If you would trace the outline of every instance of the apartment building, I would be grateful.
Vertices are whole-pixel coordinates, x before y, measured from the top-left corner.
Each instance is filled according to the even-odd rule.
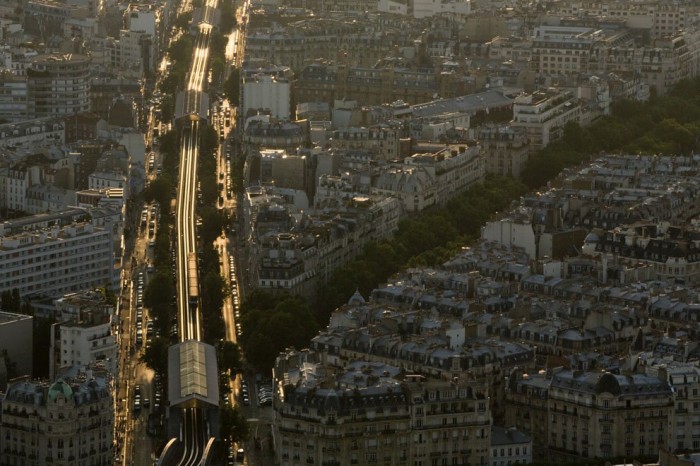
[[[583,17],[603,17],[613,20],[623,20],[626,27],[644,30],[649,33],[652,39],[675,34],[681,30],[685,29],[693,23],[692,18],[697,12],[697,6],[685,3],[673,4],[655,1],[648,1],[636,3],[618,1],[612,2],[594,2],[588,3],[578,2],[563,4],[555,7],[557,12],[572,16]]]
[[[309,129],[306,121],[295,121],[289,122],[271,121],[270,117],[266,115],[261,117],[257,117],[250,119],[243,133],[243,147],[245,152],[250,154],[260,149],[281,149],[293,152],[300,147],[305,147],[309,140]]]
[[[46,42],[53,36],[63,37],[64,23],[70,19],[85,19],[89,14],[89,9],[84,6],[50,0],[31,0],[26,2],[22,24],[26,33],[35,36],[43,42]]]
[[[62,145],[65,141],[65,125],[62,117],[49,117],[47,118],[39,118],[28,121],[13,123],[7,123],[0,125],[0,148],[15,147],[30,147],[38,144],[47,146]]]
[[[28,212],[26,192],[30,187],[39,184],[43,181],[43,171],[41,166],[28,163],[19,163],[8,168],[7,173],[0,174],[0,177],[4,178],[4,183],[5,190],[4,197],[4,206],[12,211],[21,212]]]
[[[27,101],[28,97],[27,82],[26,78],[13,74],[7,70],[0,73],[0,119],[7,121],[20,121],[28,119],[28,105]]]
[[[491,429],[491,453],[490,466],[504,466],[520,464],[528,464],[532,462],[533,449],[532,444],[532,439],[527,436],[513,427],[506,428],[494,425]]]
[[[551,142],[556,140],[563,136],[563,128],[569,121],[578,122],[582,112],[581,105],[571,92],[565,91],[551,90],[546,92],[538,91],[531,94],[524,94],[517,97],[513,104],[513,119],[510,124],[515,128],[524,128],[532,151],[536,151],[545,147]]]
[[[90,77],[89,66],[89,57],[76,54],[50,54],[48,55],[40,55],[31,59],[27,70],[28,88],[28,113],[35,118],[48,116],[67,115],[89,111],[89,81]]]
[[[334,130],[330,143],[332,148],[339,151],[350,151],[348,150],[368,152],[373,155],[377,161],[382,161],[395,160],[400,157],[401,140],[404,130],[400,125],[387,123],[375,125],[368,127],[357,127],[353,126],[341,128]]]
[[[359,255],[367,243],[388,237],[397,229],[400,216],[400,204],[396,199],[359,196],[349,200],[338,208],[306,213],[296,228],[291,232],[291,217],[288,209],[279,205],[264,205],[252,206],[253,230],[255,240],[251,245],[249,275],[257,283],[257,287],[271,291],[313,296],[319,283],[327,283],[333,272]]]
[[[26,212],[30,214],[36,214],[60,211],[76,205],[76,191],[62,188],[52,185],[46,184],[44,185],[35,185],[27,189],[26,194]]]
[[[550,382],[544,370],[530,374],[519,369],[516,369],[508,375],[505,396],[505,425],[514,426],[520,431],[529,436],[533,443],[533,455],[536,459],[544,457],[545,446],[549,443],[549,430],[548,397]],[[492,462],[496,456],[492,455]]]
[[[465,16],[469,14],[471,10],[469,0],[452,0],[437,3],[429,0],[418,0],[408,3],[408,4],[391,0],[380,0],[377,6],[379,12],[396,14],[409,15],[417,19],[425,18],[440,14],[451,14]]]
[[[509,126],[485,125],[479,128],[478,140],[485,163],[486,173],[509,176],[518,179],[529,158],[530,150],[525,128],[516,128]]]
[[[113,324],[114,306],[106,302],[104,294],[100,290],[90,291],[67,294],[55,301],[57,323],[53,324],[52,328],[49,355],[49,377],[53,378],[63,368],[74,366],[85,367],[99,361],[104,369],[115,377],[117,375],[118,349],[116,337],[112,330]]]
[[[638,370],[650,376],[661,378],[665,377],[674,392],[673,403],[673,415],[669,425],[667,448],[673,451],[697,451],[700,447],[700,395],[700,369],[691,363],[676,362],[671,358],[663,358],[647,361],[640,358],[640,366]]]
[[[114,267],[114,243],[112,230],[98,227],[86,222],[79,222],[62,227],[55,226],[40,230],[22,232],[0,237],[0,291],[18,289],[22,296],[38,295],[55,296],[81,290],[107,286],[118,286],[118,271]]]
[[[400,376],[399,368],[350,360],[344,368],[332,369],[307,359],[304,354],[289,352],[279,356],[274,372],[276,392],[273,404],[275,419],[273,424],[276,458],[279,465],[324,464],[331,465],[374,464],[383,465],[408,464],[429,466],[434,464],[467,465],[488,465],[491,421],[487,395],[480,385],[458,379],[451,381]]]
[[[506,394],[506,418],[527,434],[533,427],[533,422],[526,420],[534,417],[544,422],[549,436],[542,446],[549,458],[567,462],[576,458],[599,458],[653,456],[657,454],[659,449],[668,447],[669,424],[674,412],[673,393],[666,376],[657,377],[640,374],[621,375],[608,372],[585,372],[563,369],[554,372],[543,382],[544,386],[538,390],[545,403],[527,404],[525,400],[532,400],[535,393],[530,387],[531,383],[521,376],[509,381],[509,388]],[[535,440],[543,440],[541,433],[533,432]],[[546,407],[546,421],[541,418]]]
[[[39,466],[45,464],[69,464],[79,466],[86,466],[94,464],[111,464],[114,460],[113,442],[114,424],[114,410],[111,381],[108,375],[74,367],[56,378],[54,382],[32,380],[28,377],[10,384],[2,400],[2,415],[0,419],[0,449],[5,466]]]
[[[243,118],[247,118],[248,116],[257,112],[269,112],[272,118],[283,120],[289,120],[291,116],[291,84],[289,80],[283,77],[266,74],[252,74],[243,76],[241,87],[242,96],[241,97],[241,114]]]
[[[660,223],[639,222],[631,225],[626,225],[588,237],[584,249],[595,256],[605,256],[606,260],[618,259],[630,265],[639,264],[645,264],[651,267],[654,275],[659,279],[668,280],[685,284],[695,284],[700,283],[700,262],[698,252],[700,245],[695,239],[697,232],[697,227],[690,227],[670,226]]]
[[[381,170],[373,184],[371,192],[378,195],[392,196],[401,202],[403,211],[408,213],[421,211],[437,204],[438,200],[437,192],[438,188],[433,175],[423,167],[399,166]]]

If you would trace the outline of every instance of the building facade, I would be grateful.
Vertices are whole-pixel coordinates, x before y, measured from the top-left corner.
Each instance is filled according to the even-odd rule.
[[[378,465],[387,466],[400,464],[429,466],[445,464],[458,466],[488,465],[490,438],[490,417],[488,397],[475,385],[461,381],[425,380],[421,378],[397,380],[398,369],[381,365],[368,365],[358,362],[347,367],[345,372],[337,373],[335,377],[338,383],[323,384],[318,381],[292,378],[278,364],[275,382],[279,385],[273,404],[276,461],[283,466],[292,466],[304,464],[335,465]],[[323,371],[320,366],[314,366],[315,370]]]
[[[0,291],[18,289],[21,296],[35,295],[56,296],[80,290],[117,285],[119,272],[114,266],[114,243],[112,230],[95,226],[90,223],[76,223],[61,228],[53,227],[43,230],[31,231],[0,237]]]
[[[10,361],[16,365],[16,371],[18,375],[31,375],[33,368],[33,317],[28,315],[0,312],[0,352],[7,351],[7,355]]]
[[[111,379],[102,375],[95,375],[90,371],[80,372],[77,367],[52,383],[33,381],[28,378],[11,384],[2,400],[2,416],[0,420],[0,448],[3,465],[14,466],[24,465],[33,466],[48,464],[60,464],[80,466],[112,464],[114,460],[113,441],[114,424],[113,401],[111,393]]]
[[[107,303],[103,294],[98,290],[70,294],[55,300],[57,323],[52,326],[49,365],[49,375],[52,379],[62,368],[77,366],[84,367],[99,361],[103,368],[116,377],[118,350],[116,336],[113,332],[114,323],[112,319],[115,307]]]
[[[545,382],[546,390],[539,392],[545,403],[523,404],[523,394],[532,392],[526,379],[516,378],[510,381],[510,386],[506,396],[506,419],[514,422],[516,427],[526,433],[533,427],[531,422],[523,421],[537,417],[545,424],[549,436],[541,447],[549,457],[568,462],[577,458],[600,458],[654,456],[662,448],[667,448],[669,430],[674,410],[673,393],[665,377],[660,378],[641,374],[618,375],[607,372],[586,372],[563,369],[554,373]],[[543,408],[546,408],[546,419],[542,420]],[[541,436],[535,440],[543,440]]]
[[[48,116],[67,115],[88,111],[90,106],[89,93],[89,84],[90,74],[88,57],[75,54],[54,54],[50,55],[41,55],[33,58],[27,71],[28,87],[28,114],[35,118]]]

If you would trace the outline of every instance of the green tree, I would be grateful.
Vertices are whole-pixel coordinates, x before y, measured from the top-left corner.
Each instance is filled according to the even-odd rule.
[[[227,405],[223,405],[220,410],[220,434],[222,438],[230,439],[231,442],[240,443],[247,441],[250,435],[250,428],[248,422],[238,408]]]
[[[224,94],[230,103],[231,105],[235,106],[239,105],[240,95],[240,70],[237,68],[232,68],[229,76],[226,80],[223,85],[223,90]]]
[[[176,291],[172,275],[168,268],[159,268],[151,279],[149,280],[144,292],[144,306],[148,307],[152,316],[157,320],[156,324],[163,334],[167,330],[170,320],[175,314],[175,309],[173,305],[173,297]]]
[[[17,377],[21,375],[32,375],[30,374],[19,374],[17,368],[17,363],[10,359],[7,349],[0,350],[0,359],[4,359],[5,367],[7,371],[7,379],[10,380]]]
[[[219,393],[220,397],[228,396],[231,392],[230,379],[227,373],[219,373]]]
[[[165,337],[156,337],[151,340],[150,346],[146,348],[140,357],[139,360],[156,373],[161,375],[164,379],[167,378],[168,350],[170,343]]]
[[[200,132],[200,137],[199,146],[201,154],[206,156],[212,155],[219,145],[219,137],[217,133],[215,128],[211,126],[204,126]]]
[[[271,298],[273,306],[264,308],[254,308],[249,301],[244,305],[245,309],[242,313],[242,323],[244,331],[239,341],[244,351],[247,361],[257,368],[265,372],[272,368],[275,359],[279,353],[290,347],[302,348],[308,346],[308,342],[318,331],[317,321],[305,300],[299,296],[280,295]],[[268,301],[267,298],[260,301]]]
[[[217,356],[219,369],[228,371],[232,374],[239,370],[241,368],[242,362],[240,347],[234,342],[224,340],[219,342],[217,346]]]
[[[182,34],[179,39],[171,44],[168,50],[169,57],[173,63],[172,67],[187,65],[191,62],[193,56],[194,46],[194,40],[192,36],[188,34]]]
[[[12,313],[21,313],[22,309],[22,303],[21,298],[19,293],[19,289],[13,288],[12,290],[8,290],[4,291],[0,294],[1,309],[5,312]]]
[[[144,191],[144,198],[146,202],[156,201],[160,207],[161,216],[169,216],[171,212],[171,202],[174,183],[170,175],[166,173],[161,173],[156,179],[149,183],[149,184]]]
[[[199,230],[203,244],[211,244],[221,235],[223,230],[230,223],[225,213],[213,207],[202,207],[200,217],[201,215],[202,223]]]
[[[187,31],[192,20],[192,13],[190,10],[179,15],[174,22],[174,26],[178,29],[182,30]]]

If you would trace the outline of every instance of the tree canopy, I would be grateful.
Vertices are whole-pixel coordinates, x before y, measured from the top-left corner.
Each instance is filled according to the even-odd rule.
[[[223,90],[224,94],[232,106],[236,106],[239,105],[240,95],[240,70],[237,68],[232,68],[229,76],[226,80],[223,85]]]
[[[304,299],[297,296],[283,295],[275,296],[266,291],[257,289],[253,291],[241,307],[242,326],[244,330],[239,340],[241,346],[244,350],[248,363],[261,370],[266,371],[271,369],[278,354],[289,347],[303,348],[308,346],[310,339],[315,335],[319,328],[315,317]]]
[[[170,343],[165,337],[155,337],[151,340],[151,344],[145,350],[140,357],[140,361],[156,373],[166,378],[167,373],[168,355],[168,350]]]
[[[317,299],[318,308],[317,317],[319,322],[326,322],[331,312],[346,301],[358,289],[365,297],[381,283],[385,282],[391,275],[408,266],[435,266],[445,261],[464,245],[478,237],[481,225],[494,213],[509,206],[510,202],[526,192],[525,186],[511,178],[493,175],[487,177],[484,183],[472,187],[448,202],[445,208],[430,210],[402,220],[394,237],[368,244],[360,257],[334,272],[330,281],[319,287]]]
[[[217,359],[220,370],[228,371],[232,374],[240,370],[242,363],[242,357],[240,347],[234,342],[224,340],[219,342],[217,346]]]
[[[229,405],[223,405],[220,410],[220,434],[222,438],[230,439],[231,442],[239,443],[247,441],[250,435],[250,428],[248,422],[238,408],[239,407],[232,407]]]
[[[660,97],[653,96],[648,103],[626,100],[616,102],[612,107],[611,115],[601,118],[584,128],[572,122],[565,125],[563,138],[552,143],[532,156],[522,173],[522,179],[531,189],[536,189],[544,185],[564,169],[584,162],[601,152],[618,152],[632,154],[688,155],[699,149],[700,139],[696,136],[700,130],[700,78],[680,82],[666,96]]]

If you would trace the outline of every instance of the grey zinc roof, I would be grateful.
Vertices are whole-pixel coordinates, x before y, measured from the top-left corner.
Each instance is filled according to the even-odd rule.
[[[526,444],[531,442],[531,438],[513,427],[509,428],[494,425],[491,429],[491,447],[495,446],[519,444]]]
[[[169,376],[168,393],[168,398],[171,406],[179,405],[195,407],[203,404],[218,406],[219,402],[218,375],[216,360],[216,353],[214,347],[198,341],[190,340],[170,347],[168,351],[168,372]]]
[[[503,107],[512,104],[513,100],[495,91],[491,90],[475,94],[448,99],[442,99],[412,106],[412,109],[414,117],[430,117],[446,113],[452,113],[459,112],[471,114],[491,108]]]

